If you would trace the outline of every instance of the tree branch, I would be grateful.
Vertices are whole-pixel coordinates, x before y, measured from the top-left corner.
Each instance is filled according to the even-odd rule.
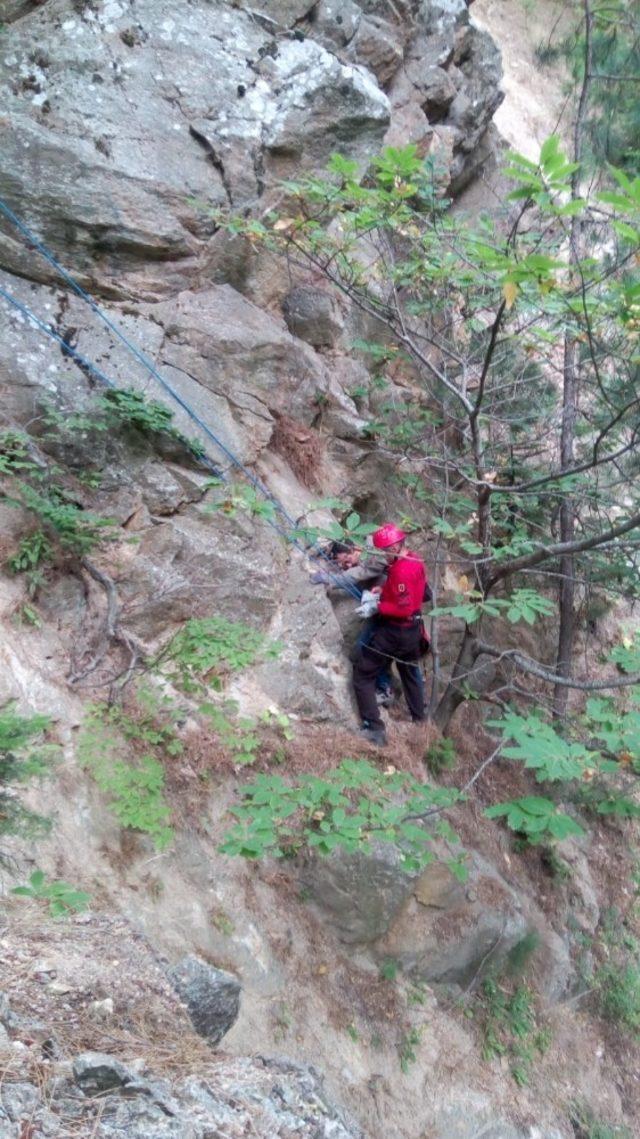
[[[563,677],[525,656],[515,649],[500,650],[482,641],[477,641],[478,655],[487,655],[499,660],[506,659],[512,660],[520,669],[549,683],[583,691],[603,691],[634,686],[640,684],[640,674],[616,679],[600,681],[581,681],[568,677]]]
[[[590,537],[567,543],[556,543],[507,562],[500,566],[490,578],[486,586],[486,593],[500,581],[521,570],[530,568],[547,560],[559,557],[563,555],[584,552],[612,542],[623,535],[636,528],[640,527],[640,512],[637,512],[624,522]]]

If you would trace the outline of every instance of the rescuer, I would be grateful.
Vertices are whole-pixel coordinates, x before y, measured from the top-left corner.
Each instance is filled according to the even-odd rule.
[[[393,524],[387,523],[372,535],[373,547],[382,553],[388,564],[387,578],[380,590],[377,617],[373,634],[367,643],[360,645],[354,665],[353,676],[355,695],[362,722],[361,735],[381,747],[386,744],[386,735],[376,698],[376,677],[395,660],[398,669],[406,702],[413,721],[418,722],[425,719],[425,698],[422,674],[416,664],[427,649],[421,613],[423,603],[431,596],[425,566],[420,556],[405,548],[406,534]]]

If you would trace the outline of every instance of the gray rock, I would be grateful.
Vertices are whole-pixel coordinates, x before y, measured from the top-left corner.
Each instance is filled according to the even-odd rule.
[[[187,5],[178,18],[172,0],[138,0],[133,27],[129,8],[115,3],[97,10],[62,0],[57,5],[41,5],[4,29],[0,73],[3,109],[15,128],[5,132],[0,191],[55,252],[73,246],[74,270],[86,285],[117,295],[160,296],[174,293],[194,271],[216,226],[197,202],[215,206],[255,198],[272,178],[280,176],[292,155],[298,166],[324,165],[332,151],[346,147],[364,163],[379,146],[389,118],[389,104],[368,70],[346,65],[314,41],[273,37],[277,28],[230,3]],[[0,239],[0,263],[18,273],[44,281],[56,280],[45,260],[34,258],[15,232],[3,233]],[[284,23],[313,6],[304,3],[281,15]]]
[[[234,1024],[239,1014],[241,986],[236,977],[225,971],[214,967],[190,954],[168,970],[169,979],[187,1007],[196,1031],[215,1047]]]
[[[428,32],[437,32],[448,31],[462,24],[467,23],[469,19],[468,6],[468,0],[423,0],[419,8],[418,17]]]
[[[282,307],[285,320],[290,332],[315,347],[326,347],[335,345],[343,331],[344,323],[339,307],[334,297],[328,291],[308,286],[297,286],[289,292],[284,299]]]
[[[395,73],[402,62],[403,54],[399,29],[380,17],[370,16],[361,19],[348,47],[348,57],[365,66],[374,74],[381,85],[386,85]]]
[[[315,7],[313,25],[308,28],[315,39],[331,50],[345,48],[353,38],[362,19],[362,7],[351,0],[320,0]]]
[[[9,1029],[15,1027],[17,1023],[17,1018],[11,1009],[9,999],[7,995],[4,991],[0,991],[0,1023],[4,1028]]]
[[[214,1139],[251,1134],[257,1139],[364,1139],[361,1130],[342,1116],[325,1098],[319,1077],[310,1069],[283,1059],[220,1058],[205,1080],[191,1075],[170,1085],[166,1080],[140,1081],[103,1091],[97,1099],[79,1096],[73,1081],[61,1077],[37,1087],[27,1080],[4,1081],[0,1090],[0,1139],[21,1139],[23,1121],[28,1118],[37,1134],[47,1135],[48,1139],[67,1139],[70,1134],[92,1135],[97,1139]]]
[[[73,1062],[73,1074],[75,1081],[84,1093],[88,1095],[94,1095],[117,1088],[123,1087],[131,1082],[134,1078],[132,1074],[125,1066],[112,1056],[96,1052],[86,1052],[75,1058]]]
[[[303,21],[314,6],[316,0],[274,0],[264,7],[269,13],[261,17],[267,25],[272,22],[281,27],[290,27]],[[255,12],[254,0],[238,0],[237,5],[240,9],[245,8]]]
[[[0,1024],[0,1053],[5,1053],[11,1051],[11,1040],[4,1024]]]
[[[518,895],[491,864],[475,852],[468,857],[468,877],[466,883],[460,883],[442,863],[432,863],[412,886],[411,895],[384,939],[376,948],[379,953],[397,958],[405,970],[425,981],[467,986],[478,983],[489,969],[495,969],[515,946],[532,930],[531,921],[524,912]]]
[[[353,944],[365,944],[377,941],[388,931],[403,904],[411,894],[416,876],[401,868],[401,851],[392,844],[377,844],[371,853],[335,851],[329,856],[310,860],[301,871],[301,882],[310,895],[310,902],[319,908],[322,914],[335,930],[342,941]]]

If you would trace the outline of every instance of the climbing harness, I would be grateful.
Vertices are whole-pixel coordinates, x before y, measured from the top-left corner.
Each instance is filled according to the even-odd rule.
[[[177,403],[206,436],[245,477],[250,484],[269,502],[290,527],[296,529],[296,523],[280,502],[209,427],[195,411],[163,377],[152,362],[118,327],[100,308],[92,297],[53,256],[32,231],[17,216],[0,197],[0,211],[55,270],[148,371],[172,400]],[[102,383],[111,388],[118,386],[98,368],[64,340],[59,334],[4,288],[0,285],[0,294],[38,328],[61,345],[65,353],[76,359],[82,367]],[[264,516],[264,520],[282,538],[305,556],[312,555],[330,561],[329,555],[315,542],[306,547],[290,532],[273,519]],[[327,571],[333,585],[360,600],[361,591],[355,583],[342,580]],[[197,456],[200,462],[224,481],[228,481],[219,467],[209,456],[198,451]]]

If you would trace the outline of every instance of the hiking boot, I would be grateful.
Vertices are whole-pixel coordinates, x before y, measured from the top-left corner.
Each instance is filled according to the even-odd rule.
[[[387,745],[387,737],[384,728],[380,728],[362,727],[359,732],[360,737],[378,746],[383,747]]]

